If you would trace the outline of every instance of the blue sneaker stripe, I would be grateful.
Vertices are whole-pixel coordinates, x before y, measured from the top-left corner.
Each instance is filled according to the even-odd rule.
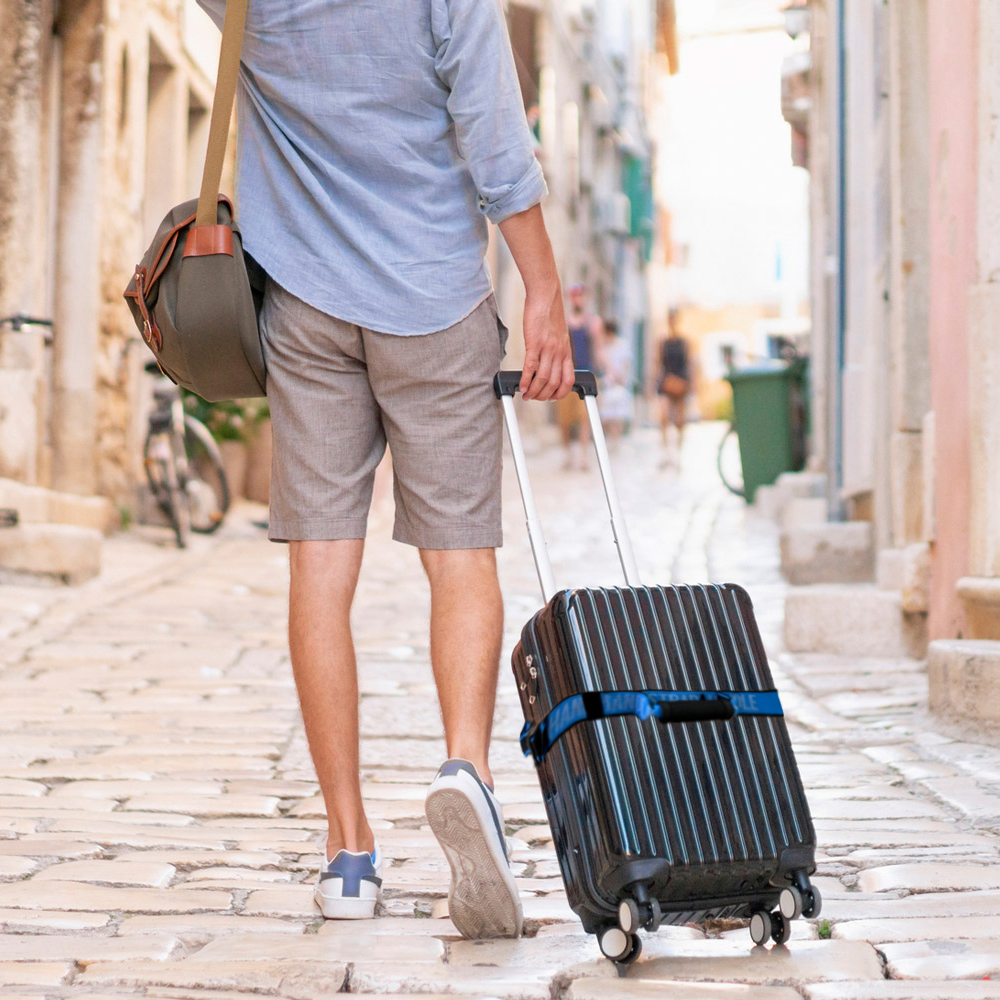
[[[354,855],[342,850],[319,876],[320,882],[335,878],[343,879],[342,894],[345,898],[360,897],[361,882],[369,882],[380,888],[383,880],[377,876],[371,855]]]

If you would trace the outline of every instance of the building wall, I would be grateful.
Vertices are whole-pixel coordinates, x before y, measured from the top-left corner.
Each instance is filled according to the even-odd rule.
[[[212,87],[202,68],[218,51],[218,32],[203,14],[188,2],[124,0],[106,6],[101,0],[67,0],[61,4],[0,0],[0,61],[16,69],[0,85],[0,273],[0,316],[24,313],[54,321],[50,347],[38,328],[17,334],[0,329],[0,383],[7,405],[0,410],[0,476],[80,494],[99,493],[129,507],[142,474],[141,449],[144,427],[142,364],[149,358],[120,295],[158,220],[171,205],[196,194]]]
[[[981,0],[979,7],[979,67],[977,233],[977,282],[971,293],[970,314],[969,377],[972,509],[970,547],[970,571],[977,577],[1000,578],[1000,7],[991,0]]]
[[[896,548],[929,540],[924,509],[923,424],[930,407],[929,310],[930,261],[929,222],[931,208],[929,178],[929,81],[927,0],[891,4],[889,57],[891,226],[888,429],[883,436],[888,446],[890,474],[887,489],[890,494],[891,526],[880,543]]]
[[[954,585],[969,572],[970,532],[969,345],[968,291],[976,281],[976,251],[978,91],[978,8],[972,0],[956,4],[947,0],[929,0],[930,133],[929,138],[931,211],[930,220],[930,338],[931,400],[934,416],[935,508],[934,515],[935,535],[931,556],[930,610],[930,638],[960,638],[965,624],[962,607]]]

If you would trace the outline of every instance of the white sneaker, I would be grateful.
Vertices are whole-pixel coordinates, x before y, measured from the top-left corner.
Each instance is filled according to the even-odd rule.
[[[442,765],[428,792],[425,804],[428,820],[448,859],[452,876],[449,894],[449,914],[456,927],[465,938],[518,937],[522,931],[523,915],[518,890],[509,866],[501,808],[493,793],[481,780],[473,764],[462,759],[450,759]]]
[[[331,919],[373,919],[376,904],[381,896],[382,877],[382,856],[377,843],[372,853],[340,850],[332,861],[325,861],[314,891],[314,898],[324,917]]]

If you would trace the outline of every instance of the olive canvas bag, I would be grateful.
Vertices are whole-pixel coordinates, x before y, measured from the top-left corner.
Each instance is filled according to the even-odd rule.
[[[263,296],[264,274],[243,248],[238,225],[234,222],[232,204],[219,190],[238,73],[248,0],[229,0],[226,5],[218,77],[213,105],[207,154],[199,198],[174,207],[164,218],[123,294],[142,336],[166,377],[210,402],[266,395],[266,371],[260,342],[258,318]]]

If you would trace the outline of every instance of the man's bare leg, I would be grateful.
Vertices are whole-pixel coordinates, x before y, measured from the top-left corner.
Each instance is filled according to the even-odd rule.
[[[324,798],[329,822],[326,857],[331,858],[341,849],[372,852],[375,840],[363,808],[360,785],[358,735],[358,689],[355,654],[349,621],[365,543],[360,539],[332,541],[294,541],[290,543],[291,586],[290,591],[289,638],[292,663],[310,750]]]
[[[431,585],[431,657],[443,718],[449,758],[462,758],[473,763],[484,783],[493,783],[488,761],[502,639],[503,607],[493,548],[465,550],[421,550],[421,558]]]
[[[451,871],[448,912],[457,929],[465,938],[519,937],[523,926],[523,909],[507,855],[501,807],[490,790],[492,779],[488,759],[497,683],[503,616],[494,549],[470,550],[425,550],[420,553],[432,587],[431,654],[446,733],[448,759],[429,788],[426,803],[428,821],[448,860]]]

